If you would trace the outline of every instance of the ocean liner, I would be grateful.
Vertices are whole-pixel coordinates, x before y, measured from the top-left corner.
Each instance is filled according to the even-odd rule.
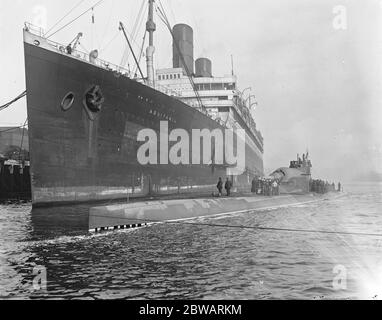
[[[99,59],[96,50],[87,55],[77,50],[76,45],[82,34],[78,35],[75,42],[68,46],[55,43],[40,30],[26,23],[24,30],[24,38],[27,102],[31,166],[32,201],[34,206],[84,202],[103,201],[131,198],[193,193],[206,194],[215,191],[219,177],[232,179],[234,188],[248,190],[253,176],[263,176],[263,138],[250,112],[250,98],[246,99],[238,88],[236,75],[213,77],[211,60],[203,57],[194,61],[193,29],[182,23],[169,28],[173,38],[173,68],[154,70],[154,34],[156,27],[154,20],[154,0],[148,0],[149,11],[146,29],[149,39],[149,45],[146,52],[147,66],[147,76],[140,70],[139,77],[132,72]],[[245,131],[245,167],[242,173],[234,175],[229,164],[217,164],[214,160],[214,143],[210,163],[198,164],[178,164],[166,163],[141,165],[137,158],[137,153],[142,144],[138,138],[139,131],[149,128],[160,134],[161,125],[164,121],[168,123],[168,130],[182,129],[190,133],[195,129],[222,130],[231,129],[235,132],[240,129]],[[121,22],[120,31],[125,31]]]

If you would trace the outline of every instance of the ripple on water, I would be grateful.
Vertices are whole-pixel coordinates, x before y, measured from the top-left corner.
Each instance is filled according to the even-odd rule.
[[[88,234],[85,227],[86,213],[82,207],[62,208],[52,212],[46,210],[31,214],[31,208],[28,203],[0,205],[0,297],[7,298],[42,299],[181,299],[344,299],[361,297],[359,275],[373,265],[381,265],[382,238],[312,234],[219,228],[185,224],[160,224],[136,230],[122,230],[114,233]],[[258,226],[282,228],[332,230],[382,233],[381,188],[371,185],[354,187],[354,191],[339,199],[287,208],[212,218],[197,219],[192,222],[231,225]],[[37,266],[46,266],[48,283],[46,291],[32,291],[33,268]],[[338,292],[333,289],[334,266],[346,266],[348,278],[346,290]],[[67,217],[70,235],[61,223],[63,217]],[[59,222],[53,225],[47,217],[56,216]],[[370,299],[375,294],[369,292]],[[81,219],[76,223],[77,215]]]

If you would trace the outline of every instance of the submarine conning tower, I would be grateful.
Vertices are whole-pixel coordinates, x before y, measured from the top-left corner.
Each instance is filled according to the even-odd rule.
[[[190,74],[194,74],[194,38],[193,29],[189,26],[185,24],[178,24],[173,27],[173,68],[181,68],[185,69],[183,65],[182,56],[184,57],[185,64]]]

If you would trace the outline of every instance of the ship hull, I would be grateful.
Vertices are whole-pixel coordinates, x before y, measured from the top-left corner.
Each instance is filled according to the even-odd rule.
[[[226,168],[208,165],[140,165],[137,160],[137,151],[142,144],[137,141],[138,132],[143,129],[152,129],[159,134],[160,121],[168,121],[170,130],[180,128],[190,132],[194,129],[223,129],[219,124],[207,116],[177,100],[120,74],[107,70],[70,56],[42,48],[36,44],[24,42],[25,53],[27,100],[31,165],[32,202],[34,206],[112,200],[159,195],[191,193],[210,193],[215,191],[218,178],[227,176]],[[246,145],[246,164],[247,172],[240,176],[234,177],[234,186],[239,189],[248,187],[253,176],[263,173],[262,152],[253,142]],[[95,86],[99,86],[104,100],[101,110],[95,115],[90,115],[86,109],[84,100],[87,92]],[[62,104],[63,98],[69,93],[73,94],[74,101],[69,110],[64,111]]]

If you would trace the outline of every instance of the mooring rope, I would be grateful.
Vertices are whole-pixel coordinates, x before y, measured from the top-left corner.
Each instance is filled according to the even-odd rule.
[[[24,91],[15,98],[9,102],[1,106],[0,107],[0,111],[1,111],[7,108],[22,98],[26,96],[27,92],[26,90]]]
[[[365,236],[382,237],[382,234],[373,233],[353,232],[338,231],[322,230],[302,229],[286,228],[266,227],[254,226],[234,225],[224,224],[200,223],[195,222],[175,221],[165,221],[142,219],[135,218],[113,217],[102,215],[92,215],[92,217],[95,217],[129,221],[140,222],[147,224],[174,224],[189,225],[207,227],[227,228],[232,229],[252,230],[271,231],[293,232],[298,233],[306,233],[327,234],[344,235]],[[188,218],[188,220],[199,218],[197,217],[193,218]],[[228,215],[231,213],[227,213],[227,217]]]

